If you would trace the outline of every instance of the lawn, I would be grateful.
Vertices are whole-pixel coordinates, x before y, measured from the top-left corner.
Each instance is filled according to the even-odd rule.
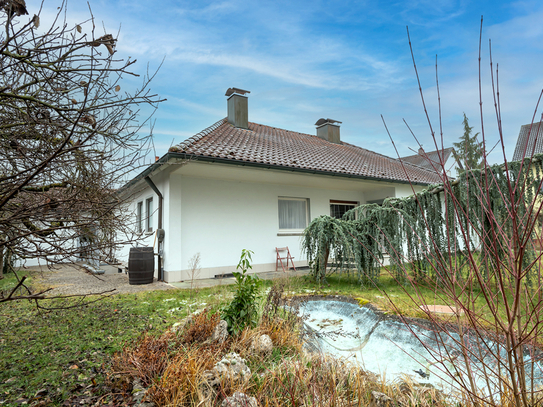
[[[108,404],[110,389],[105,386],[113,355],[145,333],[158,336],[181,319],[196,310],[208,307],[215,310],[231,300],[235,286],[222,285],[210,288],[191,290],[174,290],[110,296],[85,305],[66,309],[75,304],[76,300],[43,301],[42,305],[52,309],[39,311],[32,302],[20,301],[0,304],[0,404],[7,405],[26,403],[36,405],[64,405],[83,404],[88,401]],[[369,301],[376,307],[396,313],[390,302],[391,298],[403,313],[413,316],[423,316],[419,309],[409,306],[409,299],[404,288],[400,287],[390,278],[382,276],[378,288],[361,287],[353,274],[334,274],[328,280],[328,285],[318,285],[312,282],[309,277],[293,277],[281,279],[287,295],[342,295]],[[0,289],[7,289],[14,284],[13,277],[8,275],[0,283]],[[421,293],[432,303],[435,295],[430,287],[424,287]],[[261,293],[272,285],[272,281],[263,281]]]

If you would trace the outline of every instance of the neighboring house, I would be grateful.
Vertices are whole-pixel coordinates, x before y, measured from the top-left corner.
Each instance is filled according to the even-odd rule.
[[[543,153],[543,122],[535,122],[537,123],[522,125],[521,127],[517,141],[513,156],[512,161],[519,161],[527,157],[531,157],[537,154]]]
[[[446,173],[448,177],[455,177],[457,173],[457,169],[459,165],[454,157],[454,148],[450,147],[439,150],[429,152],[425,152],[422,147],[420,147],[417,154],[400,158],[401,161],[416,165],[441,174],[443,170],[440,164],[443,162]]]
[[[525,158],[529,158],[543,153],[543,122],[535,122],[537,123],[522,125],[521,127],[517,141],[513,156],[512,161],[519,161]],[[538,249],[543,249],[543,235],[541,225],[543,225],[543,211],[541,211],[538,219],[540,226],[536,231],[536,235],[533,243]],[[536,201],[540,206],[543,202],[543,200],[540,194]]]
[[[132,195],[128,210],[133,211],[138,231],[147,235],[146,245],[158,247],[153,233],[160,225],[164,232],[162,262],[165,281],[180,281],[190,279],[189,261],[199,252],[201,261],[198,278],[206,278],[233,273],[243,248],[253,250],[253,272],[275,271],[276,247],[288,246],[297,266],[308,265],[300,249],[300,240],[303,230],[311,220],[321,215],[339,216],[357,205],[372,202],[381,203],[386,197],[404,197],[442,180],[435,172],[397,160],[341,141],[339,122],[324,118],[317,122],[316,136],[249,122],[247,90],[228,89],[228,116],[173,148],[124,187],[124,193]],[[129,250],[127,246],[118,257],[126,262]]]

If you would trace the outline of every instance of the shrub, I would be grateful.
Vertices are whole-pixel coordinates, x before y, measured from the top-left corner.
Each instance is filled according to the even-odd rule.
[[[248,269],[253,269],[250,263],[252,260],[251,255],[253,252],[249,250],[243,249],[241,255],[240,260],[236,269],[242,271],[233,273],[236,279],[237,288],[234,298],[230,304],[222,310],[222,317],[228,324],[228,329],[231,334],[236,335],[240,333],[247,326],[253,327],[257,324],[258,314],[257,305],[258,289],[260,285],[260,279],[255,275],[247,275]]]

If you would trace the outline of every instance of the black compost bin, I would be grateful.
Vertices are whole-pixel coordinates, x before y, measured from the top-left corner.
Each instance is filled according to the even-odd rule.
[[[129,284],[132,285],[139,285],[148,284],[153,282],[154,268],[154,253],[152,247],[135,247],[130,249],[128,264]]]

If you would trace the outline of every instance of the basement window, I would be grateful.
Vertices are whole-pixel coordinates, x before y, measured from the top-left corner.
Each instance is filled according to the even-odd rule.
[[[308,198],[305,198],[278,197],[278,208],[279,230],[282,232],[301,232],[308,226],[309,210]]]

